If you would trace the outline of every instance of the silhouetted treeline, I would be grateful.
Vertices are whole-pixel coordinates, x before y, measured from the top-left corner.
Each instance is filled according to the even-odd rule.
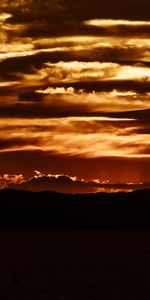
[[[8,190],[0,190],[0,229],[21,229],[25,228],[38,229],[77,229],[91,229],[126,230],[131,229],[150,230],[150,190],[140,190],[129,193],[116,193],[78,194],[74,195],[70,194],[63,194],[52,192],[42,192],[38,193],[26,191]]]

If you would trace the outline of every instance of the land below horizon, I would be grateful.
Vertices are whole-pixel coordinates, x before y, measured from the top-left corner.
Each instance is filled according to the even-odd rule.
[[[40,192],[36,192],[13,190],[0,190],[0,228],[5,229],[46,229],[65,230],[85,230],[83,229],[92,230],[98,229],[105,230],[150,230],[150,190],[139,190],[131,192],[107,193],[85,194],[66,194],[47,191]]]
[[[115,300],[149,300],[150,293],[149,289],[150,273],[150,231],[109,231],[89,230],[72,231],[33,230],[0,230],[0,240],[1,244],[0,251],[0,299],[5,300],[88,300],[106,300],[110,299]]]

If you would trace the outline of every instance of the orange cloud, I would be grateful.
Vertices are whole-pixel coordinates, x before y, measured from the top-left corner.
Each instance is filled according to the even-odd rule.
[[[33,119],[24,121],[24,126],[22,123],[22,119],[14,119],[14,124],[8,125],[9,120],[1,120],[1,130],[0,135],[1,151],[11,151],[15,149],[29,150],[34,149],[66,155],[77,155],[83,157],[88,157],[88,158],[105,156],[140,157],[150,157],[150,154],[148,150],[150,146],[149,135],[146,129],[139,124],[136,120],[100,118],[94,117],[70,117],[66,118],[42,119],[43,120]]]
[[[139,65],[135,66],[122,66],[116,63],[96,62],[81,62],[77,61],[65,62],[61,61],[54,64],[50,63],[46,63],[46,69],[40,70],[39,75],[44,76],[42,75],[50,76],[51,82],[59,82],[61,79],[61,82],[67,82],[80,81],[78,80],[85,81],[89,81],[94,80],[99,81],[105,79],[111,79],[115,80],[117,79],[121,80],[126,79],[126,80],[131,79],[138,79],[145,80],[149,81],[150,73],[150,69]],[[65,77],[64,75],[65,72]]]
[[[117,20],[113,19],[90,19],[92,20],[88,20],[84,21],[85,26],[86,25],[99,26],[97,27],[101,26],[106,27],[119,25],[130,26],[143,26],[147,25],[150,26],[150,22],[149,21],[133,20],[126,20],[121,19]]]
[[[22,174],[15,175],[7,174],[2,175],[4,176],[0,176],[0,189],[7,188],[10,183],[15,185],[20,184],[24,182],[24,178]]]

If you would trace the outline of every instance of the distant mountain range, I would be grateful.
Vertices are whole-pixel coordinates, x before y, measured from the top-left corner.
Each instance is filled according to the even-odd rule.
[[[150,190],[140,190],[128,193],[123,192],[115,193],[80,194],[64,194],[53,192],[34,192],[3,189],[5,190],[0,190],[0,229],[35,229],[74,230],[90,229],[105,230],[150,230]]]

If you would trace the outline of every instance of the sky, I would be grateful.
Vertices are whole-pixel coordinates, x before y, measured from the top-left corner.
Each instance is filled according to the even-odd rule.
[[[82,192],[116,191],[123,190],[128,191],[138,188],[150,188],[150,41],[150,0],[116,0],[79,0],[0,0],[0,166],[0,188],[11,188],[26,189],[38,191],[47,189],[63,192]]]

